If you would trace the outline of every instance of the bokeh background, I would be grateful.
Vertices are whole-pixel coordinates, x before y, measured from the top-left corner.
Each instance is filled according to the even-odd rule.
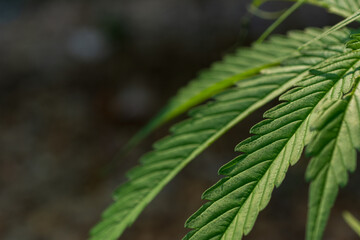
[[[272,22],[255,16],[245,22],[246,8],[250,1],[238,0],[209,1],[199,0],[75,0],[71,1],[49,0],[0,0],[0,240],[78,240],[87,238],[89,229],[97,222],[102,211],[111,201],[111,193],[124,179],[124,173],[137,163],[140,156],[151,149],[152,142],[167,134],[167,130],[171,123],[159,129],[124,157],[115,159],[116,154],[132,135],[152,117],[180,87],[196,76],[196,72],[240,46],[247,46],[258,37]],[[188,166],[173,180],[149,206],[134,225],[126,231],[121,239],[140,240],[160,240],[179,239],[188,231],[183,228],[184,221],[202,204],[200,194],[218,180],[217,169],[236,155],[232,147],[248,136],[250,126],[260,120],[264,109],[272,106],[277,102],[272,102],[227,134]],[[302,159],[289,173],[281,188],[276,190],[268,207],[261,213],[253,231],[246,239],[303,239],[307,204],[307,187],[303,175],[308,159]],[[331,217],[325,239],[357,239],[341,218],[341,212],[346,209],[360,217],[359,190],[360,170],[351,176],[350,184],[342,190]],[[290,29],[303,29],[308,26],[322,26],[334,24],[341,19],[315,7],[303,6],[275,31],[282,34]],[[274,11],[284,9],[288,4],[274,2],[266,4],[263,9]]]

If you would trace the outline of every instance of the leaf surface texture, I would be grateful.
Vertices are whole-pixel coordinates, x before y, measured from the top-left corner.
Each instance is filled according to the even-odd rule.
[[[308,155],[313,156],[308,167],[306,174],[307,180],[311,181],[309,197],[309,206],[306,238],[309,240],[320,240],[322,236],[332,207],[335,201],[339,188],[345,186],[348,181],[348,172],[353,172],[356,167],[356,149],[360,149],[360,89],[358,84],[359,68],[357,63],[344,79],[344,86],[342,86],[342,94],[331,96],[322,104],[320,113],[311,127],[316,133],[315,137],[311,140],[307,148]],[[345,95],[350,91],[349,95]]]
[[[260,211],[265,208],[269,201],[274,187],[280,185],[289,166],[294,164],[298,161],[307,140],[311,138],[311,132],[309,132],[309,123],[316,114],[316,110],[323,100],[332,96],[342,96],[344,89],[351,89],[352,83],[349,75],[353,74],[353,69],[359,66],[360,55],[359,51],[348,52],[335,56],[331,56],[317,66],[292,89],[279,98],[284,102],[264,114],[265,120],[254,126],[250,132],[254,135],[239,144],[235,149],[243,153],[220,169],[219,174],[226,176],[203,194],[203,198],[209,201],[187,220],[186,227],[193,229],[184,239],[189,240],[226,240],[241,239],[243,235],[247,235],[251,230]]]

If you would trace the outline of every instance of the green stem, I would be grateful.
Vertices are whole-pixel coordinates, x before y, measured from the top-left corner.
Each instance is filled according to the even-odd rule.
[[[266,30],[260,37],[256,42],[258,44],[263,42],[278,26],[290,15],[297,9],[306,1],[304,0],[299,0],[283,13],[271,26],[266,29]]]
[[[346,212],[343,213],[343,216],[348,225],[360,236],[360,222],[350,213],[346,211]]]

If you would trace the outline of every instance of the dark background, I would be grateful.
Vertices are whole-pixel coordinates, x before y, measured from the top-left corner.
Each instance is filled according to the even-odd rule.
[[[99,219],[101,212],[111,201],[111,193],[124,179],[124,173],[135,164],[141,155],[151,149],[152,142],[166,134],[170,123],[158,130],[123,158],[113,160],[116,153],[166,102],[179,88],[195,77],[198,70],[204,68],[241,45],[247,45],[258,38],[271,22],[254,16],[247,26],[243,20],[249,1],[233,0],[214,1],[192,0],[104,0],[50,1],[0,0],[0,240],[71,240],[86,239],[88,231]],[[184,221],[201,205],[200,194],[218,180],[217,169],[236,155],[232,148],[247,136],[250,126],[260,120],[264,109],[274,106],[272,102],[234,129],[202,154],[180,173],[149,206],[134,225],[126,231],[121,239],[140,240],[158,240],[179,239],[188,231],[183,228]],[[254,229],[246,239],[303,239],[306,217],[307,185],[304,180],[304,175],[307,159],[302,159],[289,173],[281,188],[276,190],[269,205],[260,215]],[[325,239],[356,239],[355,235],[343,221],[341,213],[345,208],[360,217],[359,170],[350,177],[350,184],[342,190],[332,214]],[[308,26],[322,26],[334,24],[341,19],[315,7],[303,6],[275,31],[282,34],[289,29],[303,29]],[[268,10],[279,10],[290,5],[277,3],[270,3],[263,7]]]

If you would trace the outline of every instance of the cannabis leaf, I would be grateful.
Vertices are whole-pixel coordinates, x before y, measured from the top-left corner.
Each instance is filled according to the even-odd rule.
[[[339,91],[329,96],[331,100],[326,100],[323,104],[320,116],[316,119],[316,123],[312,124],[312,128],[317,131],[316,136],[312,139],[307,148],[307,153],[313,157],[308,167],[306,174],[306,179],[311,181],[309,199],[309,209],[307,225],[307,239],[316,240],[321,239],[331,209],[335,201],[339,187],[346,186],[348,179],[347,171],[354,172],[356,165],[356,148],[360,150],[360,89],[358,85],[359,79],[359,65],[354,65],[344,78],[344,84],[342,87],[342,93]],[[343,97],[343,95],[351,90],[351,86],[354,90],[348,95]],[[322,73],[331,78],[330,73]]]
[[[102,221],[91,231],[92,239],[116,239],[137,217],[145,207],[174,176],[188,163],[224,133],[256,109],[285,91],[295,83],[307,75],[308,69],[324,61],[331,56],[339,55],[345,51],[343,44],[348,38],[349,30],[342,30],[334,33],[314,44],[315,49],[305,51],[298,56],[288,60],[285,66],[269,69],[261,75],[239,81],[235,87],[216,96],[215,100],[190,112],[191,118],[174,126],[171,130],[171,135],[155,144],[154,151],[141,158],[142,165],[135,168],[128,173],[129,181],[120,187],[114,194],[115,203],[104,212]],[[296,31],[290,33],[288,38],[278,37],[271,38],[276,47],[278,42],[284,45],[298,46],[321,33],[321,30],[311,28],[304,32]]]
[[[359,9],[360,9],[360,2],[356,0],[307,0],[308,3],[317,5],[326,8],[331,12],[338,15],[345,17],[348,17],[353,14]]]
[[[289,166],[295,164],[299,158],[306,142],[311,136],[309,129],[309,122],[316,114],[316,110],[323,100],[332,96],[341,96],[345,90],[354,84],[354,78],[348,75],[355,76],[354,70],[360,66],[360,51],[353,51],[331,57],[321,63],[293,88],[279,98],[284,102],[264,114],[265,120],[254,126],[250,131],[254,135],[239,144],[235,149],[243,153],[220,169],[218,173],[226,176],[203,194],[203,199],[209,200],[186,222],[186,227],[194,229],[185,236],[184,240],[235,239],[241,239],[243,235],[247,235],[252,228],[259,212],[268,204],[274,187],[280,185]],[[324,73],[315,75],[313,73]]]

